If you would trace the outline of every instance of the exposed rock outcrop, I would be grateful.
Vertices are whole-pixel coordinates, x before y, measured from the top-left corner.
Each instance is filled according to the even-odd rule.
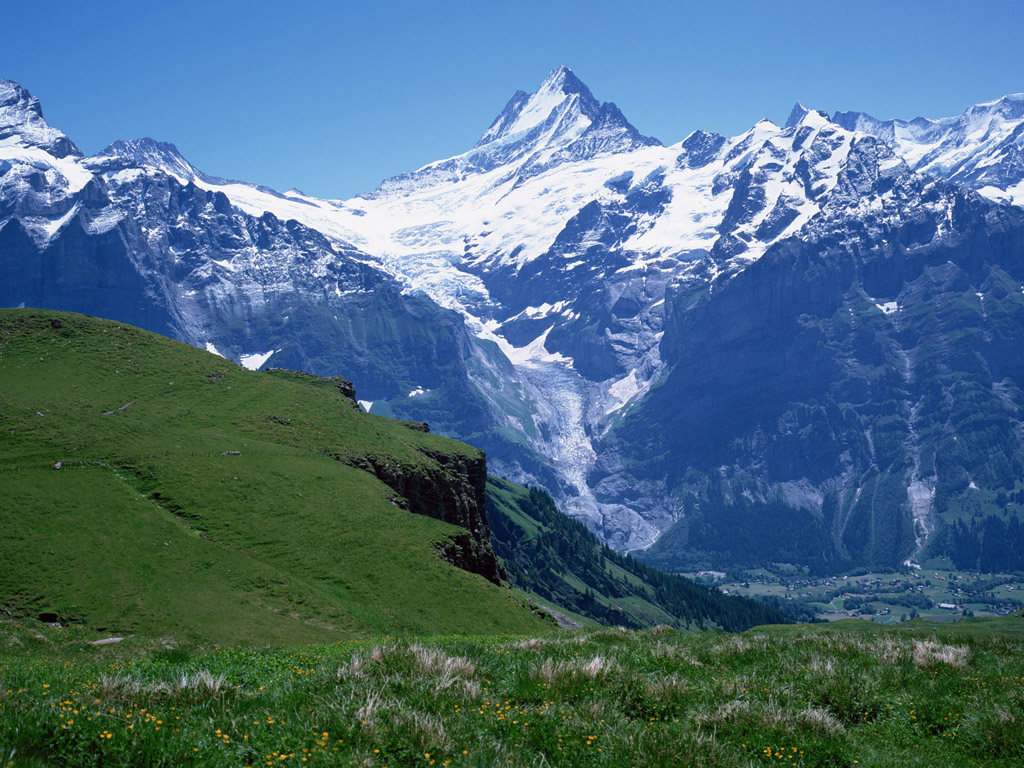
[[[468,456],[453,453],[425,452],[438,466],[412,468],[399,464],[393,460],[371,456],[354,463],[369,470],[400,495],[399,505],[415,514],[422,514],[463,528],[468,532],[453,537],[439,548],[444,558],[461,568],[482,575],[497,584],[507,577],[490,543],[490,529],[486,512],[486,460],[482,451],[474,451],[474,455]]]

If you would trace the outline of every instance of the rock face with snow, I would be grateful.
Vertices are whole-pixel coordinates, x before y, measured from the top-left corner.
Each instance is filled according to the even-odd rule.
[[[839,111],[832,119],[848,129],[875,135],[891,146],[915,170],[934,178],[963,184],[996,201],[1024,205],[1024,92],[1005,96],[998,100],[973,106],[957,117],[934,120],[919,117],[912,120],[879,120],[863,113]]]
[[[373,193],[365,197],[370,199],[412,194],[498,170],[506,181],[515,185],[565,163],[591,160],[601,155],[626,152],[649,146],[661,146],[659,141],[639,134],[614,104],[598,102],[586,86],[567,68],[559,67],[552,71],[536,93],[517,92],[470,152],[426,166],[418,171],[387,180]]]
[[[667,364],[664,378],[604,439],[590,482],[598,499],[621,499],[646,484],[664,490],[677,518],[644,556],[661,567],[678,570],[706,563],[797,562],[832,571],[859,565],[890,569],[912,555],[945,550],[940,515],[978,510],[1001,489],[1013,489],[1021,473],[1020,415],[1024,400],[1024,355],[1018,341],[1024,333],[1024,216],[965,191],[916,176],[881,143],[869,138],[859,141],[828,205],[794,237],[773,246],[762,258],[733,277],[720,277],[698,291],[684,287],[671,298],[661,350]],[[857,199],[874,211],[871,216],[854,217],[848,206]],[[651,494],[635,500],[634,507],[659,501]]]
[[[20,85],[8,80],[0,80],[0,145],[6,148],[18,146],[30,157],[37,156],[32,150],[41,150],[51,157],[59,160],[69,157],[81,157],[81,152],[65,134],[49,126],[45,121],[39,101]]]
[[[1018,341],[1024,331],[1024,225],[1019,208],[1022,99],[1018,95],[970,109],[958,118],[884,122],[856,113],[823,114],[798,104],[783,127],[764,120],[731,139],[699,130],[671,147],[640,134],[613,104],[600,102],[572,72],[560,66],[531,94],[517,92],[470,151],[383,182],[375,191],[348,201],[328,201],[209,176],[190,165],[172,145],[146,140],[119,142],[87,160],[43,121],[37,103],[14,84],[4,86],[0,126],[0,301],[91,311],[162,330],[247,364],[292,367],[353,378],[365,408],[418,421],[484,448],[495,471],[549,488],[567,508],[619,549],[653,546],[646,556],[668,569],[784,560],[826,567],[887,566],[948,547],[948,520],[984,507],[1021,478],[1024,365]],[[77,294],[61,276],[75,270],[85,286]]]

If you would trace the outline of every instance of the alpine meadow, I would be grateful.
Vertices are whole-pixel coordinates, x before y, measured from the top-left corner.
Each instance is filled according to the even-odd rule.
[[[968,9],[944,0],[931,5],[683,4],[519,3],[506,7],[406,3],[204,4],[7,8],[0,78],[0,768],[351,766],[370,768],[875,767],[995,768],[1024,765],[1024,96],[1015,36],[1024,14],[1003,0]]]

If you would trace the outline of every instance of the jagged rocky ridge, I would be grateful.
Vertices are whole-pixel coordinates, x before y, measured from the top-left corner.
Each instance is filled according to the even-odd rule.
[[[855,112],[837,112],[831,119],[845,128],[877,136],[894,148],[912,169],[934,178],[963,184],[996,201],[1024,204],[1024,92],[1005,96],[997,100],[972,106],[959,116],[934,120],[919,117],[912,120],[879,120],[867,114]]]
[[[830,117],[798,104],[782,128],[764,120],[736,138],[697,131],[669,148],[639,134],[612,104],[601,104],[570,71],[558,67],[534,94],[517,93],[471,151],[383,183],[375,192],[349,201],[326,201],[210,177],[191,167],[170,145],[127,141],[83,161],[101,195],[84,213],[105,223],[120,215],[141,228],[122,250],[141,278],[117,269],[122,293],[149,292],[136,311],[155,312],[179,336],[236,357],[281,348],[270,361],[355,377],[367,408],[418,420],[486,448],[499,472],[549,487],[567,508],[620,549],[642,547],[663,536],[651,553],[663,566],[788,558],[829,567],[894,563],[921,553],[941,527],[1010,482],[1020,462],[1019,373],[1009,339],[1017,338],[1021,301],[1014,185],[1018,183],[1019,97],[978,106],[957,119],[886,123],[846,112]],[[354,335],[365,355],[335,355],[331,315],[354,324],[367,310],[336,271],[359,271],[390,303],[379,324],[420,300],[417,328],[447,328],[424,361],[403,334]],[[20,228],[35,245],[74,206],[51,201],[34,224],[30,205],[14,203]],[[247,232],[274,224],[273,236],[208,237],[218,206]],[[993,450],[995,440],[1009,468],[992,480],[975,465]],[[379,344],[401,362],[380,372]],[[3,202],[34,199],[23,188],[8,196],[5,172]],[[50,196],[61,185],[48,177],[32,184]],[[89,230],[67,252],[88,252]],[[971,390],[970,405],[958,405],[961,388]],[[231,340],[257,326],[244,345]],[[751,534],[774,526],[775,539]],[[275,292],[296,298],[274,304]]]

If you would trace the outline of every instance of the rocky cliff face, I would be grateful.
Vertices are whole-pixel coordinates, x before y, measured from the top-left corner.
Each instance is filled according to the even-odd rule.
[[[1018,210],[999,207],[969,192],[932,184],[904,170],[887,178],[874,174],[874,164],[866,157],[843,181],[861,200],[877,191],[888,214],[856,223],[832,208],[805,229],[802,237],[779,244],[740,274],[719,280],[702,293],[679,292],[669,308],[661,354],[670,366],[665,379],[607,438],[591,482],[612,499],[645,482],[665,492],[645,499],[652,516],[666,510],[664,534],[645,556],[662,567],[679,568],[696,564],[783,561],[812,563],[826,570],[859,565],[890,568],[929,551],[936,529],[986,495],[979,489],[1013,489],[1022,476],[1021,408],[1024,404],[1024,357],[1015,341],[1024,331],[1024,218]]]
[[[467,533],[455,538],[441,549],[444,556],[458,566],[484,576],[498,584],[505,575],[490,545],[490,530],[486,513],[486,491],[487,467],[484,455],[481,451],[470,457],[447,453],[426,453],[436,463],[436,467],[410,468],[387,458],[369,456],[342,460],[371,472],[400,495],[396,502],[413,513],[425,515],[466,529]]]
[[[369,468],[381,480],[396,491],[401,498],[396,502],[413,513],[425,515],[464,528],[468,532],[453,537],[439,549],[443,557],[459,567],[499,583],[507,577],[491,545],[489,524],[486,513],[486,490],[487,468],[483,453],[479,452],[470,458],[449,454],[432,453],[428,455],[437,462],[437,469],[413,469],[371,456],[366,459]]]
[[[452,564],[498,583],[506,579],[506,575],[491,545],[491,532],[487,516],[487,465],[484,453],[477,449],[441,440],[425,443],[417,439],[402,446],[406,451],[375,452],[371,449],[353,453],[350,447],[339,448],[330,434],[324,434],[317,451],[345,464],[371,473],[395,492],[392,503],[410,512],[447,522],[464,530],[439,546],[439,553]],[[342,399],[343,407],[361,412],[352,383],[340,376],[322,377],[301,371],[273,368],[268,373],[287,379],[300,379],[327,386]],[[264,427],[284,444],[291,443],[294,430],[290,419],[268,414]],[[414,433],[429,433],[429,428],[424,423],[396,422]]]

